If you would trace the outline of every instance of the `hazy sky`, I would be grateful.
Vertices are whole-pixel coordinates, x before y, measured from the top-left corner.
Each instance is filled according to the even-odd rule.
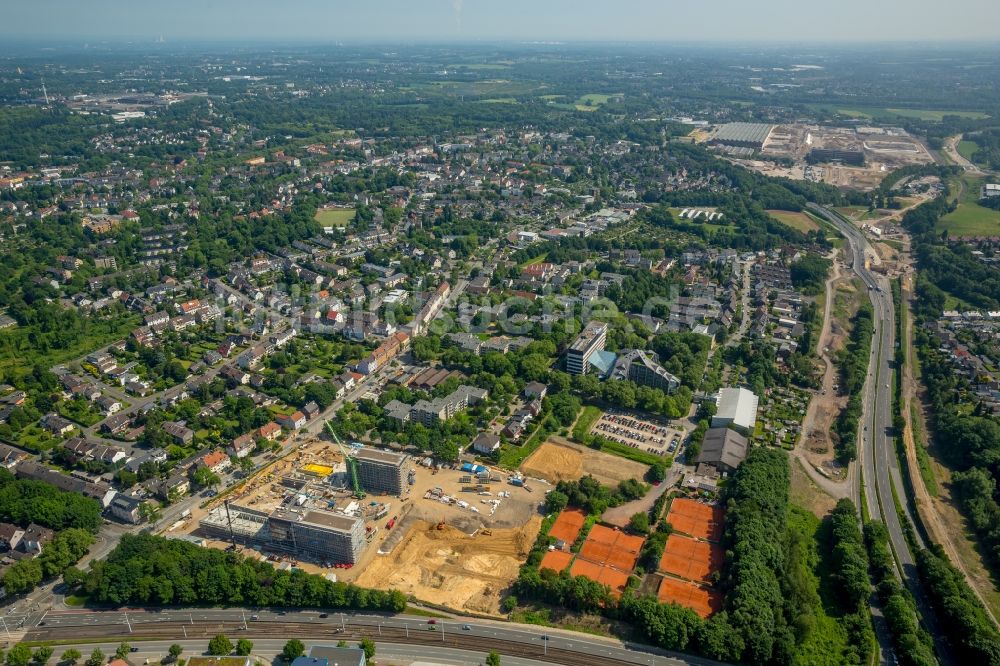
[[[2,0],[0,35],[84,40],[102,37],[125,37],[136,40],[154,39],[162,34],[166,40],[244,40],[255,39],[327,41],[386,40],[582,40],[701,41],[708,40],[769,41],[871,41],[885,38],[897,41],[946,40],[1000,40],[1000,0]]]

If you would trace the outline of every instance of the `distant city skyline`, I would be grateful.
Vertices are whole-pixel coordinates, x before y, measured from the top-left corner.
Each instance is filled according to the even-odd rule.
[[[995,0],[953,0],[944,7],[938,0],[845,0],[834,3],[810,3],[797,0],[607,0],[509,0],[500,3],[483,0],[285,0],[174,0],[167,2],[112,0],[38,0],[6,4],[0,34],[8,38],[67,40],[123,39],[154,42],[161,36],[167,41],[308,41],[312,42],[399,41],[652,41],[659,42],[728,41],[751,42],[1000,41],[1000,3]]]

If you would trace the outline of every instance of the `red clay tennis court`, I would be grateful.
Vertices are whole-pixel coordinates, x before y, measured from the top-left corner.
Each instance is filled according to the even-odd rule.
[[[600,525],[594,525],[587,537],[580,551],[580,556],[592,562],[602,565],[608,565],[629,574],[634,568],[644,541],[642,538],[625,534],[620,531]]]
[[[558,550],[554,550],[546,553],[540,565],[540,569],[550,569],[560,573],[567,568],[573,559],[573,554],[568,552]]]
[[[677,576],[691,580],[709,581],[712,572],[721,569],[724,559],[724,550],[716,545],[672,533],[668,538],[659,566],[660,571],[673,574]]]
[[[668,577],[664,577],[661,582],[658,593],[658,598],[662,603],[672,602],[690,608],[705,619],[722,608],[722,598],[719,593],[692,583]]]
[[[549,532],[549,535],[563,541],[568,544],[573,544],[576,540],[582,528],[586,518],[586,514],[582,510],[574,508],[567,508],[562,511],[553,524]]]
[[[574,576],[582,576],[609,587],[613,596],[619,597],[624,590],[630,576],[609,566],[602,566],[578,557],[574,562],[569,573]]]
[[[718,506],[712,506],[684,498],[675,498],[671,503],[667,516],[667,520],[676,531],[698,538],[714,541],[719,541],[722,535],[724,515],[724,510]]]

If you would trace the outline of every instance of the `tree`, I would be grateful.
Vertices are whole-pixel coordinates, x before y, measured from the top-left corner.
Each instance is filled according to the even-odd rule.
[[[31,649],[26,645],[20,643],[11,648],[6,657],[6,666],[28,666],[32,657]]]
[[[99,648],[95,648],[91,654],[85,662],[85,666],[103,666],[105,659],[105,655]]]
[[[281,656],[285,661],[290,662],[304,654],[304,644],[299,639],[292,639],[287,641],[282,651]]]
[[[218,474],[217,474],[207,467],[201,466],[194,472],[193,479],[196,484],[202,487],[212,487],[219,484],[221,480]]]
[[[168,650],[168,654],[174,662],[176,661],[183,652],[183,647],[179,644],[175,643],[171,644]]]
[[[35,650],[32,658],[35,663],[41,665],[47,663],[54,652],[54,648],[47,645],[42,645]]]
[[[337,646],[339,648],[347,648],[348,644],[346,640],[342,639],[338,641]]]
[[[358,645],[364,652],[367,661],[371,661],[373,659],[376,652],[376,647],[374,641],[371,639],[366,637],[361,640]]]
[[[557,490],[553,490],[547,494],[545,499],[546,505],[546,510],[550,513],[558,513],[567,506],[568,500],[568,495]]]
[[[506,597],[502,603],[502,610],[507,613],[511,612],[517,607],[518,601],[517,596],[511,595]]]
[[[64,651],[61,656],[60,661],[68,666],[74,666],[82,656],[79,650],[71,648]]]
[[[218,634],[210,640],[208,647],[208,651],[210,655],[215,655],[220,656],[229,655],[233,650],[233,643],[223,634]]]
[[[236,654],[242,656],[246,656],[250,655],[253,649],[253,642],[248,639],[244,638],[240,638],[237,643],[236,650]]]
[[[639,512],[632,515],[629,520],[629,526],[631,530],[639,534],[647,534],[649,531],[649,515],[645,512]]]
[[[129,643],[125,641],[122,641],[116,650],[115,654],[116,658],[125,660],[131,651],[131,647]]]
[[[149,523],[153,523],[159,520],[162,515],[161,510],[157,502],[147,501],[141,504],[139,508],[139,512],[142,519]]]
[[[487,666],[500,666],[501,662],[501,657],[499,653],[492,649],[488,654],[485,662]]]

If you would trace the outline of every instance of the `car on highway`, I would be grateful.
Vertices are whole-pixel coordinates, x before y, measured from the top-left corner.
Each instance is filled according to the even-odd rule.
[[[437,624],[437,620],[435,619],[431,619],[426,622],[430,625],[434,625]]]
[[[320,613],[318,617],[322,619],[328,618],[330,614],[326,613]]]
[[[259,619],[259,615],[255,615],[252,615],[250,619],[254,621],[260,620]]]
[[[462,626],[462,630],[467,631],[471,631],[472,627],[469,625],[467,624]]]
[[[134,646],[133,646],[131,647],[130,648],[130,652],[134,653],[139,651],[139,648]]]

